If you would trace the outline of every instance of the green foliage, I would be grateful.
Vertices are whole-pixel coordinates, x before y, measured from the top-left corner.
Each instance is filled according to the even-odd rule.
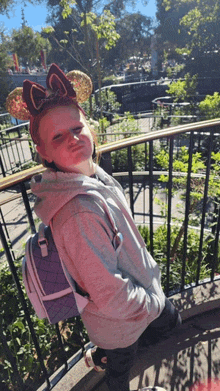
[[[83,14],[81,15],[82,19],[81,26],[85,26],[85,23],[91,27],[91,28],[95,33],[98,41],[102,39],[104,40],[104,46],[106,50],[109,50],[116,45],[117,40],[120,38],[120,35],[116,32],[115,27],[116,26],[115,22],[115,18],[111,13],[109,10],[104,10],[103,14],[99,17],[94,13],[92,12],[86,13],[86,22],[83,18]]]
[[[166,92],[171,95],[174,99],[174,101],[188,101],[188,99],[193,97],[196,95],[197,79],[197,75],[195,75],[191,77],[189,73],[187,73],[184,78],[186,80],[178,80],[169,84],[168,89]]]
[[[129,112],[126,112],[125,115],[126,116],[123,120],[119,122],[118,126],[114,128],[116,133],[124,133],[124,138],[131,137],[133,133],[137,134],[140,130],[136,120],[134,118]],[[124,147],[124,149],[117,151],[111,153],[112,163],[114,173],[115,172],[122,172],[128,170],[128,160],[127,151]],[[143,144],[132,146],[132,170],[135,171],[139,170],[143,170],[145,166],[145,147],[146,146]]]
[[[117,84],[118,79],[117,78],[114,74],[106,76],[102,79],[102,82],[103,86],[108,85]]]
[[[139,63],[138,57],[150,56],[151,50],[151,39],[153,32],[153,22],[151,18],[141,14],[140,12],[135,12],[131,13],[124,13],[121,18],[117,20],[116,27],[117,31],[120,35],[120,40],[118,40],[116,47],[112,50],[114,58],[108,60],[113,64],[113,59],[117,59],[117,63],[119,64],[127,62],[128,58],[132,56],[137,56],[136,63],[138,67]]]
[[[54,28],[51,26],[47,26],[42,29],[42,33],[49,34],[51,34],[55,32]]]
[[[200,2],[200,0],[195,0],[193,3],[194,8],[190,10],[182,18],[180,22],[180,26],[184,26],[188,31],[188,35],[190,36],[191,42],[189,41],[186,47],[192,51],[197,45],[201,50],[203,47],[203,50],[209,46],[209,49],[213,47],[214,40],[213,33],[214,33],[213,28],[215,29],[219,21],[219,4],[215,2],[211,1],[208,3]]]
[[[14,2],[14,0],[1,0],[0,7],[0,14],[5,14],[5,13],[7,14]]]
[[[159,153],[156,156],[156,161],[159,166],[160,167],[164,170],[167,170],[169,166],[169,155],[167,151],[163,149],[161,149]]]
[[[211,156],[212,160],[210,176],[209,183],[209,192],[210,196],[215,197],[215,199],[219,200],[220,190],[219,179],[218,179],[220,175],[220,153],[218,152],[212,152]]]
[[[199,231],[189,228],[187,242],[187,256],[186,260],[185,283],[186,285],[195,282],[197,273],[198,251],[199,250],[200,236]],[[162,284],[164,289],[166,288],[167,260],[167,255],[168,251],[167,244],[167,226],[164,224],[157,228],[154,232],[153,240],[154,250],[154,257],[160,268],[162,276]],[[179,289],[181,285],[182,268],[184,245],[182,236],[179,243],[175,256],[170,259],[170,291]],[[210,267],[208,263],[208,259],[210,248],[208,238],[204,242],[203,247],[200,279],[202,280],[210,276]],[[148,248],[150,247],[150,236],[148,227],[144,226],[139,226],[138,228]],[[179,226],[177,225],[171,227],[171,249],[179,232]]]
[[[12,33],[12,38],[11,49],[17,54],[23,65],[29,64],[30,65],[36,64],[38,59],[40,58],[40,49],[46,49],[48,54],[51,49],[51,46],[48,39],[43,38],[38,32],[34,32],[33,28],[24,25],[21,29],[16,30],[14,29]]]
[[[13,12],[13,6],[15,6],[17,5],[17,1],[13,0],[1,0],[0,5],[0,14],[6,14],[8,17],[10,13]],[[27,2],[32,3],[33,3],[33,0],[27,0]],[[43,0],[38,0],[38,3],[41,3],[42,1]]]
[[[11,123],[7,122],[9,123],[4,123],[0,124],[0,131],[4,131],[2,130],[9,128],[11,125]],[[4,134],[5,136],[5,132],[3,132]]]
[[[76,1],[74,0],[62,0],[60,1],[60,5],[63,9],[62,12],[62,16],[65,20],[68,16],[70,16],[72,12],[72,10],[71,6],[76,4]]]
[[[103,129],[102,130],[105,134],[108,127],[109,127],[110,123],[107,119],[106,117],[102,118],[99,118],[99,129]]]
[[[133,136],[132,135],[140,132],[140,127],[137,120],[134,117],[130,112],[125,112],[124,115],[123,120],[120,120],[120,116],[116,115],[115,118],[116,122],[118,119],[119,123],[119,124],[116,129],[116,127],[115,126],[115,131],[124,133],[124,138]]]
[[[53,50],[48,58],[48,62],[56,62],[69,70],[74,69],[81,69],[90,75],[94,81],[98,79],[97,46],[96,36],[99,35],[99,49],[101,74],[101,78],[107,77],[118,70],[119,65],[126,62],[130,56],[134,56],[147,57],[150,52],[150,41],[152,33],[152,19],[138,13],[125,13],[124,11],[131,1],[117,0],[107,4],[105,0],[103,4],[87,0],[82,2],[78,0],[72,3],[68,0],[63,0],[61,4],[59,0],[48,0],[49,12],[49,16],[46,21],[53,26],[54,31],[49,37]],[[71,12],[69,16],[64,19],[61,15],[63,8],[65,4],[69,5]],[[59,41],[64,39],[68,40],[68,44],[62,45]],[[67,30],[68,34],[65,37]],[[120,34],[120,39],[117,38]]]
[[[8,53],[8,47],[9,49],[10,42],[9,38],[5,35],[3,31],[0,31],[1,35],[0,42],[0,71],[1,73],[6,71],[8,67],[9,67],[13,65],[13,61],[11,57]]]
[[[0,42],[0,85],[1,89],[0,100],[0,111],[4,108],[5,104],[5,101],[8,94],[12,88],[11,81],[10,83],[10,78],[7,72],[7,69],[13,65],[13,63],[12,59],[9,55],[8,53],[9,49],[9,42],[8,38],[4,35],[4,33],[0,31],[0,37],[1,35]],[[1,5],[0,8],[1,10]]]
[[[121,105],[117,100],[117,96],[114,92],[109,89],[104,89],[106,90],[101,90],[101,98],[103,110],[104,113],[107,112],[113,113],[113,115],[118,111]],[[100,109],[99,95],[97,94],[96,96],[92,94],[91,100],[92,112],[92,116],[95,120],[99,118],[99,107]],[[90,113],[90,100],[88,99],[87,101],[82,103],[81,105],[85,112],[88,114]]]
[[[219,74],[219,43],[218,39],[219,33],[219,1],[212,0],[208,1],[192,0],[158,0],[158,8],[157,17],[159,22],[157,29],[157,33],[161,55],[165,47],[168,52],[171,59],[175,58],[185,63],[186,67],[186,72],[190,71],[191,75],[197,73],[202,76],[207,75],[208,77],[213,73],[214,75]]]
[[[187,148],[183,145],[178,152],[178,155],[174,153],[173,162],[173,172],[182,173],[187,173],[188,169],[189,154]],[[202,198],[204,190],[203,188],[204,182],[204,178],[197,178],[191,177],[191,202],[193,206],[196,198],[198,200]],[[192,173],[205,173],[205,163],[203,159],[201,153],[197,152],[192,155]],[[168,170],[169,164],[169,153],[165,149],[161,149],[156,155],[155,158],[157,166],[165,170]],[[187,177],[185,176],[173,176],[173,191],[182,189],[185,190]],[[168,175],[161,175],[159,180],[163,182],[168,182]]]
[[[220,94],[217,92],[216,92],[212,95],[206,95],[205,99],[199,103],[199,107],[202,117],[202,119],[206,119],[206,120],[210,119],[219,118],[220,116]]]
[[[39,163],[34,161],[32,161],[27,163],[26,163],[22,165],[22,170],[25,170],[36,166],[40,164]],[[20,171],[20,167],[19,170],[17,171]]]
[[[192,156],[192,171],[190,186],[189,224],[195,226],[200,226],[201,216],[200,203],[204,196],[206,162],[201,153],[195,152]],[[173,162],[173,179],[172,194],[174,195],[177,191],[181,198],[185,201],[186,191],[186,185],[187,175],[178,175],[178,173],[187,173],[189,157],[188,150],[186,147],[181,147],[180,151],[174,155]],[[219,201],[218,201],[220,193],[219,179],[220,169],[220,156],[219,152],[212,152],[212,161],[210,173],[208,193],[209,205],[216,205],[217,209],[219,208]],[[181,247],[185,228],[183,219],[179,217],[171,220],[178,222],[178,224],[173,232],[173,237],[175,240],[171,241],[171,258],[175,260],[178,256],[178,252]],[[202,276],[212,256],[214,240],[214,236],[209,234],[204,244],[205,251],[204,259],[204,263],[201,270]],[[169,153],[165,150],[161,150],[155,157],[158,166],[166,170],[168,169],[169,161]],[[209,228],[215,231],[216,227],[217,217],[216,212],[209,211],[209,218],[211,221]],[[155,198],[155,200],[161,208],[161,215],[167,218],[167,207],[166,203]],[[166,174],[160,176],[159,180],[164,183],[168,182],[169,178]],[[179,209],[176,204],[179,215],[183,215],[184,211],[181,206]],[[193,264],[193,256],[191,262],[189,265]],[[192,175],[194,174],[204,174],[202,175]],[[191,272],[187,271],[187,275]],[[193,233],[192,235],[191,242],[193,238]]]

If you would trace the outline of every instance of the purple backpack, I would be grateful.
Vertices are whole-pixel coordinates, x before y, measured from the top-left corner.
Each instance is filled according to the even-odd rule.
[[[41,222],[38,232],[28,238],[26,243],[25,254],[22,265],[22,269],[23,279],[27,294],[32,304],[37,315],[40,319],[47,318],[50,323],[54,324],[58,322],[75,316],[79,316],[89,301],[88,296],[81,293],[77,292],[77,285],[68,272],[64,264],[60,258],[53,239],[50,226],[46,226]],[[113,244],[117,254],[119,253],[122,244],[123,238],[116,226],[111,212],[102,196],[100,196],[106,212],[111,223],[115,234]]]

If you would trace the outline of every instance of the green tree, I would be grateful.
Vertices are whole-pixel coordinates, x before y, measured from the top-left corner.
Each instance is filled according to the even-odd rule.
[[[64,13],[68,14],[72,6],[75,5],[79,8],[80,12],[87,13],[92,11],[101,15],[105,10],[109,10],[116,18],[120,18],[126,11],[126,6],[135,6],[138,0],[113,0],[115,1],[107,0],[103,1],[103,0],[54,0],[48,0],[48,5],[53,6],[59,2],[64,9]],[[143,0],[140,2],[144,5],[148,5],[148,0]]]
[[[156,14],[158,22],[158,25],[156,29],[157,44],[158,60],[158,67],[160,70],[162,62],[166,64],[167,60],[174,59],[181,62],[184,59],[176,52],[176,48],[184,45],[188,38],[188,34],[183,31],[180,32],[180,20],[190,8],[190,4],[187,0],[184,4],[180,5],[177,0],[173,0],[172,4],[169,8],[166,4],[164,0],[157,0],[157,12]]]
[[[202,119],[206,120],[210,119],[219,118],[220,116],[220,96],[218,92],[216,92],[212,95],[207,95],[204,100],[199,103],[199,107],[202,118]]]
[[[99,94],[100,114],[101,119],[102,117],[102,113],[103,109],[102,105],[101,86],[101,81],[102,77],[101,73],[100,48],[101,46],[107,50],[109,50],[116,45],[117,40],[121,37],[116,31],[115,28],[115,19],[113,15],[107,10],[99,17],[95,14],[91,12],[85,15],[85,19],[82,13],[83,20],[82,21],[82,26],[85,26],[85,24],[91,28],[95,35],[96,51],[97,70],[98,76]]]
[[[117,0],[113,2],[104,1],[84,0],[82,1],[76,0],[74,5],[67,9],[65,16],[72,10],[71,14],[64,20],[61,16],[62,8],[58,0],[48,0],[48,4],[50,12],[47,22],[53,27],[54,31],[50,39],[53,46],[53,52],[50,53],[60,61],[55,61],[70,69],[83,61],[84,65],[88,68],[94,81],[97,75],[96,51],[94,35],[91,31],[91,26],[87,26],[85,15],[91,12],[95,13],[99,19],[108,9],[114,17],[115,15],[116,31],[121,37],[110,51],[101,46],[100,51],[102,69],[103,77],[108,76],[113,73],[117,66],[123,62],[127,61],[130,56],[138,56],[150,52],[150,37],[152,33],[152,20],[138,13],[134,13],[130,14],[126,12],[126,6],[136,2],[134,1]],[[81,15],[84,14],[84,23],[81,27]],[[71,57],[62,55],[68,51]],[[63,5],[69,1],[64,0]],[[61,39],[63,43],[62,47],[60,44]],[[145,4],[146,0],[141,2]]]
[[[174,98],[174,101],[185,101],[192,100],[196,95],[197,79],[197,75],[195,75],[191,77],[189,73],[187,73],[184,78],[184,80],[178,80],[169,84],[168,89],[165,91],[169,94]]]
[[[37,63],[40,57],[40,53],[41,49],[46,49],[47,52],[49,52],[51,48],[50,44],[48,39],[43,38],[38,32],[34,32],[31,27],[24,26],[20,29],[16,30],[14,29],[12,33],[12,40],[11,47],[13,51],[17,53],[20,61],[25,65],[27,64],[32,65]]]
[[[6,98],[12,87],[10,84],[10,81],[9,76],[7,72],[7,68],[10,68],[13,64],[12,58],[8,55],[8,46],[9,40],[7,36],[5,36],[3,31],[1,31],[0,38],[0,87],[1,91],[0,98],[0,109],[1,111],[3,107],[4,108]]]
[[[13,10],[13,6],[17,4],[17,1],[15,0],[1,0],[0,3],[0,14],[7,14],[5,15],[10,16],[10,14]],[[23,1],[23,3],[27,3],[28,2],[32,4],[33,4],[37,3],[33,0],[25,0],[27,1]],[[38,0],[38,4],[42,2],[43,0]]]
[[[0,7],[0,14],[9,14],[7,13],[11,10],[12,6],[13,5],[15,1],[13,0],[1,0]]]
[[[50,33],[52,38],[63,52],[67,52],[74,61],[82,68],[89,73],[91,73],[95,62],[98,66],[97,57],[97,39],[99,44],[99,52],[100,50],[102,55],[103,50],[110,50],[115,44],[119,36],[115,30],[115,24],[114,17],[109,11],[105,11],[99,16],[90,11],[85,13],[80,11],[79,7],[75,8],[67,7],[63,9],[62,13],[64,21],[60,19],[62,9],[58,8],[55,19],[57,23],[53,22],[51,26],[43,29],[43,33]],[[52,21],[50,17],[48,20]]]
[[[52,27],[49,27],[42,30],[46,33],[52,33],[52,38],[57,41],[59,47],[66,51],[75,61],[80,67],[84,71],[89,74],[94,81],[94,76],[98,78],[99,93],[100,115],[102,119],[101,81],[103,68],[101,62],[102,52],[106,50],[110,50],[116,43],[119,38],[119,34],[115,30],[115,19],[108,9],[103,14],[98,17],[95,13],[91,12],[83,13],[80,14],[81,22],[79,18],[79,13],[74,19],[75,26],[68,30],[64,30],[65,38],[58,41],[54,36],[56,30]],[[63,7],[63,18],[66,19],[73,14],[73,10],[70,6],[70,1],[62,1],[61,3]],[[91,56],[91,60],[96,60],[96,65],[93,70],[91,69],[90,62],[86,60]],[[82,46],[83,47],[85,56],[81,51]],[[79,38],[80,34],[82,39],[77,39],[76,36]]]
[[[188,72],[187,74],[185,74],[184,80],[178,80],[169,84],[168,88],[166,92],[171,95],[175,103],[176,102],[187,102],[190,104],[183,107],[181,107],[181,109],[177,106],[172,109],[172,115],[180,116],[185,115],[195,115],[198,109],[197,104],[195,97],[196,97],[197,79],[197,75],[194,75],[192,78]],[[176,124],[181,122],[181,118],[173,118]]]
[[[197,73],[200,75],[210,75],[212,72],[219,73],[219,49],[220,21],[220,14],[219,12],[220,0],[210,0],[209,2],[202,0],[157,0],[158,9],[157,16],[160,23],[157,30],[160,40],[161,49],[165,45],[173,56],[175,52],[179,59],[186,61],[186,72],[189,71],[193,74]]]
[[[116,22],[116,29],[120,36],[121,37],[112,51],[113,57],[117,62],[119,64],[128,60],[131,56],[135,56],[137,59],[137,67],[139,64],[139,59],[145,55],[150,55],[150,47],[152,32],[152,19],[143,15],[139,13],[133,13],[131,14],[126,14]],[[111,61],[109,58],[107,62]]]

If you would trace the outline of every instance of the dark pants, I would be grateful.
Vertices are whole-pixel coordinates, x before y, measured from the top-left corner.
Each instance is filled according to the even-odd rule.
[[[165,307],[160,316],[151,323],[146,329],[137,341],[132,345],[126,348],[117,349],[111,350],[104,350],[105,354],[107,357],[106,382],[110,391],[129,391],[129,373],[132,366],[134,362],[138,346],[146,346],[150,344],[155,343],[162,339],[169,337],[172,333],[172,330],[177,327],[181,325],[181,318],[178,312],[168,299],[166,298]]]

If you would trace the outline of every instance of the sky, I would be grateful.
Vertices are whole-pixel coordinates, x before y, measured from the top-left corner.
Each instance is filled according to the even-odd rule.
[[[31,27],[35,31],[41,31],[41,27],[42,28],[46,26],[46,19],[47,13],[46,6],[42,5],[32,5],[28,3],[25,7],[23,5],[25,20],[27,21],[27,25]],[[20,29],[22,21],[21,17],[21,13],[22,5],[20,4],[14,8],[13,12],[10,13],[10,18],[4,15],[0,15],[0,25],[3,23],[6,30],[5,33],[9,33],[11,29],[15,28],[16,29]],[[155,17],[156,9],[156,0],[149,0],[147,6],[143,6],[140,0],[137,0],[137,5],[133,12],[139,11],[143,14],[149,17]],[[128,10],[132,13],[132,8]]]

